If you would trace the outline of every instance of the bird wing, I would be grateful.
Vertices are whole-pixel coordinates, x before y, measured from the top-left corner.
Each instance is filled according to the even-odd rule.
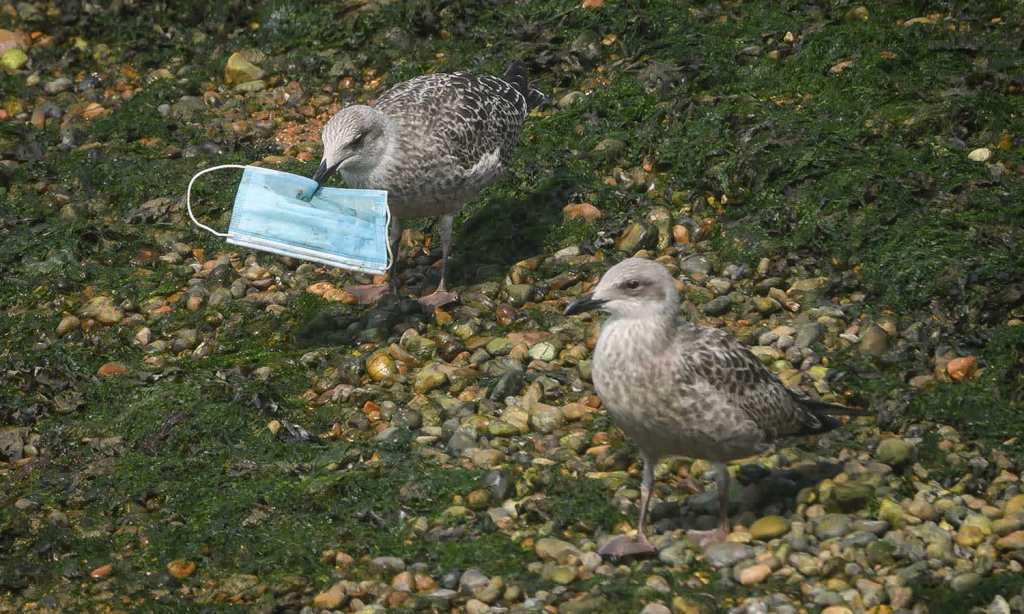
[[[416,135],[417,140],[429,142],[436,159],[448,158],[466,172],[497,150],[503,165],[507,163],[527,113],[527,100],[513,85],[497,77],[464,73],[440,73],[420,76],[397,85],[383,95],[375,106],[399,124],[403,133]]]
[[[683,345],[688,349],[681,361],[691,378],[701,384],[707,401],[717,407],[720,412],[734,414],[737,421],[760,431],[767,442],[782,437],[825,432],[838,426],[838,422],[823,412],[815,410],[814,405],[806,405],[769,370],[760,361],[748,348],[726,332],[717,329],[692,326],[690,333],[694,338]]]

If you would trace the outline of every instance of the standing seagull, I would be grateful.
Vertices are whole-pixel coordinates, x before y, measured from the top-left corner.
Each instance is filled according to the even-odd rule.
[[[643,463],[639,520],[635,539],[620,535],[602,548],[599,554],[617,556],[656,552],[643,533],[656,465],[663,456],[682,455],[713,461],[720,509],[718,529],[689,532],[703,547],[728,536],[728,461],[766,452],[781,437],[823,433],[840,425],[830,414],[854,414],[851,409],[810,399],[786,388],[747,348],[726,332],[685,322],[678,314],[679,296],[672,277],[661,264],[632,257],[612,267],[600,281],[595,291],[571,303],[565,310],[567,316],[598,308],[612,315],[602,326],[593,359],[593,380],[598,393],[614,421],[640,447]]]
[[[439,216],[442,248],[442,276],[436,292],[419,300],[426,306],[435,307],[456,299],[447,289],[447,264],[450,251],[454,216],[485,187],[499,178],[509,163],[521,129],[529,111],[544,101],[544,95],[529,86],[525,65],[513,61],[502,77],[457,72],[423,75],[397,85],[381,96],[375,106],[352,105],[335,114],[322,129],[323,159],[313,178],[320,186],[337,170],[349,187],[387,190],[392,219],[390,238],[394,260],[389,276],[391,289],[397,289],[398,240],[401,234],[400,219],[408,217]],[[371,302],[385,293],[388,285],[351,288],[362,301]]]

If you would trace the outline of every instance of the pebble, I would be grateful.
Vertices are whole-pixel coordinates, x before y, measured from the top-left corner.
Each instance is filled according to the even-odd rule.
[[[370,565],[372,568],[382,572],[396,573],[405,570],[406,566],[405,562],[400,558],[392,556],[381,556],[375,558],[370,561]]]
[[[54,95],[66,91],[71,88],[73,84],[70,78],[64,77],[60,77],[46,83],[43,88],[46,93],[50,95]]]
[[[893,437],[882,440],[877,447],[874,456],[881,462],[893,466],[898,466],[903,464],[909,460],[914,447],[908,442],[900,438]]]
[[[828,514],[817,521],[815,529],[815,534],[820,540],[825,540],[844,536],[851,530],[851,521],[848,516],[840,514]]]
[[[585,203],[579,203],[566,205],[563,209],[564,217],[569,220],[581,219],[588,222],[591,222],[601,218],[603,214],[600,210],[592,204],[584,202]]]
[[[553,561],[560,563],[566,563],[573,559],[578,560],[580,557],[580,551],[572,544],[555,538],[545,537],[536,541],[534,548],[536,553],[541,559]]]
[[[755,552],[753,548],[749,545],[731,542],[723,542],[710,545],[705,551],[704,557],[707,562],[716,567],[722,567],[732,565],[740,561],[753,557]]]
[[[120,308],[115,306],[111,297],[102,295],[91,298],[79,311],[79,316],[88,319],[93,319],[103,324],[115,324],[121,321],[124,317],[124,313]]]
[[[758,563],[737,571],[737,579],[742,585],[747,586],[761,583],[771,575],[772,571],[771,567],[764,563]]]
[[[951,379],[955,381],[963,381],[971,378],[977,370],[977,358],[973,356],[967,356],[951,359],[946,366],[946,370]]]
[[[876,324],[871,324],[862,334],[860,338],[859,347],[860,351],[871,356],[880,356],[888,352],[889,340],[888,334],[881,327]]]
[[[1017,530],[996,540],[996,548],[1003,550],[1017,550],[1024,549],[1024,530]]]
[[[788,520],[779,516],[765,516],[754,522],[750,527],[749,531],[753,539],[767,541],[785,534],[790,530],[790,524]]]
[[[169,562],[166,567],[169,574],[176,579],[183,579],[192,575],[195,571],[197,567],[195,562],[179,559]]]
[[[16,47],[5,50],[0,56],[0,64],[9,71],[16,71],[24,67],[28,60],[28,55],[21,49]]]
[[[704,313],[711,316],[719,316],[728,312],[732,306],[732,298],[728,295],[727,295],[717,297],[706,303],[703,307]]]
[[[224,69],[224,74],[225,82],[230,85],[235,85],[259,80],[264,74],[263,70],[245,58],[243,54],[239,52],[234,52],[228,59]]]
[[[977,148],[968,153],[968,159],[975,162],[987,162],[992,156],[992,151],[986,147]]]
[[[57,336],[63,336],[70,332],[76,330],[80,327],[81,321],[79,318],[73,315],[65,315],[60,321],[56,329]]]
[[[124,374],[128,372],[127,367],[121,363],[117,362],[108,362],[99,367],[97,374],[100,378],[105,379],[116,377]]]
[[[339,607],[346,598],[344,582],[337,582],[327,590],[316,595],[313,599],[313,606],[318,609],[327,610],[333,610]]]

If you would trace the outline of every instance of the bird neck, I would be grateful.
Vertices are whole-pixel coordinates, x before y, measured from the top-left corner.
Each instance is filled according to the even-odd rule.
[[[393,120],[383,113],[378,111],[383,131],[383,135],[382,139],[383,147],[376,166],[370,174],[372,178],[383,181],[399,157],[398,152],[400,145],[400,131],[398,125]]]
[[[629,317],[613,316],[606,321],[601,333],[602,338],[622,337],[627,338],[631,341],[629,345],[633,347],[644,348],[648,351],[655,351],[669,343],[676,326],[676,313],[667,311],[659,311],[647,314],[643,317]]]

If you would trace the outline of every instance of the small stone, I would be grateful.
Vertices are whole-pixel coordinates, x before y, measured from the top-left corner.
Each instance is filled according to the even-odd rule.
[[[631,255],[640,249],[644,249],[652,246],[657,237],[657,234],[654,228],[648,225],[637,222],[633,222],[627,226],[615,244],[615,249]]]
[[[952,359],[947,363],[946,368],[947,372],[951,379],[958,381],[962,381],[972,378],[977,369],[977,358],[974,356],[966,356]]]
[[[888,498],[883,498],[880,503],[878,514],[877,516],[879,520],[883,520],[889,523],[893,528],[902,528],[906,523],[905,512],[901,506]]]
[[[874,490],[870,485],[862,483],[845,483],[835,485],[832,491],[832,497],[831,501],[834,502],[835,507],[844,512],[852,512],[861,509],[866,506],[868,502],[874,494]]]
[[[827,514],[818,521],[815,530],[815,534],[819,539],[824,540],[843,536],[850,531],[851,525],[851,521],[849,517],[841,514]]]
[[[564,564],[572,558],[579,559],[580,553],[578,549],[572,544],[568,542],[554,538],[546,537],[536,541],[534,548],[535,552],[541,559],[553,561]]]
[[[109,362],[104,364],[98,369],[97,374],[100,378],[110,378],[122,375],[128,372],[128,369],[122,364],[118,362]]]
[[[115,324],[121,321],[124,317],[123,311],[119,308],[115,306],[111,297],[102,295],[91,298],[79,311],[79,316],[83,318],[93,319],[103,324]]]
[[[424,367],[416,374],[413,385],[414,391],[418,393],[423,394],[443,386],[448,380],[448,376],[435,363]]]
[[[382,572],[397,573],[405,570],[406,566],[405,562],[400,558],[392,556],[381,556],[375,558],[370,561],[370,566],[376,570]]]
[[[790,524],[788,520],[780,516],[766,516],[760,518],[751,525],[749,531],[753,539],[764,541],[770,540],[785,534],[790,530]]]
[[[669,565],[688,565],[693,562],[695,555],[692,546],[685,541],[679,541],[659,551],[658,556],[659,560]]]
[[[794,340],[794,346],[798,348],[808,348],[821,338],[824,330],[821,324],[817,322],[810,322],[799,327]]]
[[[325,610],[333,610],[338,608],[342,603],[346,597],[345,590],[345,583],[343,581],[336,583],[327,590],[316,595],[313,600],[313,606],[318,609]]]
[[[224,70],[225,82],[230,85],[235,85],[261,79],[264,74],[263,70],[245,58],[242,53],[236,52],[231,55],[228,59]]]
[[[992,156],[992,151],[988,148],[985,147],[981,148],[977,148],[971,151],[968,155],[968,159],[975,162],[987,162]]]
[[[179,559],[167,563],[167,572],[173,577],[180,580],[191,576],[195,571],[197,567],[195,562]]]
[[[981,527],[969,525],[962,525],[955,536],[956,543],[962,546],[972,548],[976,547],[984,541],[986,536]]]
[[[543,572],[543,576],[545,579],[560,585],[566,585],[574,581],[577,576],[576,568],[568,565],[545,565]]]
[[[22,68],[28,61],[27,53],[19,48],[9,48],[0,55],[0,64],[9,71],[16,71]]]
[[[704,304],[703,309],[704,313],[710,316],[719,316],[728,312],[731,308],[732,304],[732,298],[728,295],[719,296]]]
[[[564,422],[564,417],[559,407],[538,403],[531,409],[529,423],[532,428],[541,433],[551,433],[558,429]]]
[[[71,88],[73,84],[70,78],[64,77],[60,77],[46,83],[43,88],[46,93],[50,95],[54,95],[66,91]]]
[[[601,218],[603,214],[597,207],[590,203],[585,202],[566,205],[563,209],[564,219],[571,220],[580,219],[591,222]]]
[[[996,543],[996,547],[1001,550],[1015,550],[1024,549],[1024,530],[1018,530],[1000,538]]]
[[[78,329],[81,323],[80,318],[70,314],[63,317],[59,323],[56,330],[58,336],[62,336],[74,330]]]
[[[749,545],[731,542],[723,542],[710,545],[705,551],[704,556],[707,562],[716,567],[720,567],[732,565],[738,562],[754,556],[754,549]]]
[[[737,578],[740,583],[745,586],[749,586],[763,582],[772,572],[771,567],[764,563],[760,563],[744,568],[737,573]]]
[[[861,336],[859,344],[859,349],[864,353],[873,356],[882,356],[888,349],[888,334],[878,324],[873,324],[865,330]]]
[[[110,576],[113,570],[113,565],[109,563],[104,565],[97,567],[90,571],[90,577],[94,579],[102,579]]]
[[[689,230],[685,225],[677,224],[672,227],[672,236],[675,243],[683,245],[690,243],[690,234]]]
[[[152,335],[151,330],[147,327],[143,327],[138,330],[134,336],[134,342],[140,346],[145,346],[149,344]]]
[[[1005,503],[1004,510],[1004,514],[1008,516],[1014,514],[1021,512],[1024,512],[1024,494],[1019,494],[1012,497]]]
[[[700,275],[707,276],[711,271],[711,265],[708,259],[704,256],[700,254],[692,254],[680,259],[679,263],[679,267],[682,272],[691,275]]]
[[[383,381],[389,378],[396,376],[398,373],[397,367],[393,359],[387,353],[379,352],[374,354],[368,359],[366,367],[367,374],[375,381]]]
[[[799,572],[805,576],[819,576],[821,564],[818,558],[809,554],[802,552],[794,552],[789,555],[788,562],[794,566]]]
[[[653,602],[645,605],[639,614],[672,614],[671,610],[666,606],[659,602]]]
[[[914,447],[906,440],[896,437],[881,440],[875,452],[875,458],[881,462],[895,467],[901,465],[909,460]]]
[[[625,143],[620,140],[612,138],[606,138],[598,142],[591,152],[591,157],[606,160],[613,160],[617,158],[625,148]]]
[[[551,361],[558,357],[559,348],[557,344],[549,341],[543,341],[533,345],[528,351],[528,355],[533,359],[545,361]]]
[[[845,19],[848,21],[868,21],[870,17],[870,13],[867,7],[863,5],[858,5],[848,10],[845,15]]]
[[[950,587],[957,592],[966,592],[971,590],[981,582],[981,575],[971,572],[956,575],[950,583]]]

